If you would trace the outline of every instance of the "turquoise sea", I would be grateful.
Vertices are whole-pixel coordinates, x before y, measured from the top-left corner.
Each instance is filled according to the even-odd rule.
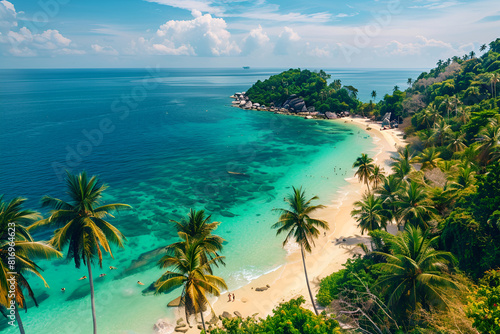
[[[65,198],[64,169],[97,175],[110,186],[105,201],[131,204],[133,211],[119,213],[112,221],[128,238],[125,249],[114,249],[115,258],[105,257],[102,270],[94,266],[98,328],[101,333],[151,333],[153,324],[160,318],[173,318],[173,312],[165,305],[179,295],[179,290],[163,296],[142,295],[142,289],[157,279],[163,271],[155,267],[155,249],[173,242],[177,238],[169,219],[179,220],[191,208],[204,209],[222,224],[216,232],[227,240],[224,251],[227,267],[217,270],[232,290],[267,272],[274,270],[284,263],[286,253],[271,227],[278,215],[271,209],[283,206],[283,197],[295,186],[304,186],[309,196],[318,195],[321,203],[329,205],[354,172],[350,167],[357,156],[374,148],[373,142],[367,133],[348,123],[311,120],[233,108],[229,96],[238,91],[245,91],[254,82],[278,73],[281,69],[153,69],[20,70],[0,70],[0,192],[8,199],[17,196],[28,197],[27,206],[40,211],[39,200],[45,194]],[[27,333],[88,333],[92,330],[88,281],[77,280],[87,274],[86,268],[76,269],[71,261],[40,262],[50,289],[45,288],[35,276],[29,278],[40,305],[37,309],[31,302],[27,313],[21,313]],[[381,96],[392,91],[395,84],[404,87],[408,77],[417,78],[420,70],[329,70],[333,77],[358,88],[362,99],[367,100],[373,88]],[[17,333],[17,329],[0,320],[0,332]],[[48,239],[50,233],[38,233],[37,238]],[[248,177],[232,175],[227,171],[243,173]]]

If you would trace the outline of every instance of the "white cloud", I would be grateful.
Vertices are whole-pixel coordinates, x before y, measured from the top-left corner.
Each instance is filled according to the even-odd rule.
[[[170,52],[169,54],[185,54],[187,53],[202,56],[220,56],[237,55],[242,51],[232,39],[230,33],[227,29],[227,25],[224,19],[220,18],[215,18],[208,14],[203,15],[199,10],[192,10],[193,20],[171,20],[160,26],[156,33],[158,37],[162,39],[159,43],[153,43],[153,50],[161,51],[161,53]],[[163,44],[165,48],[158,46]]]
[[[416,5],[408,8],[417,9],[421,8],[431,10],[442,9],[458,5],[460,3],[457,1],[448,1],[440,2],[432,1],[431,3],[424,5]]]
[[[416,55],[421,54],[424,50],[435,49],[450,50],[454,50],[453,46],[449,43],[434,39],[428,39],[423,36],[416,36],[416,42],[402,43],[396,40],[392,41],[386,45],[385,50],[388,54],[393,55]]]
[[[203,12],[207,12],[213,14],[221,16],[225,10],[221,7],[213,6],[212,1],[194,0],[145,0],[147,1],[178,8],[185,9],[191,11],[195,10]]]
[[[344,13],[340,13],[334,16],[337,18],[340,18],[353,17],[357,15],[359,15],[359,13],[357,12],[355,13],[348,14]]]
[[[329,57],[331,56],[330,52],[327,48],[327,47],[322,48],[318,47],[317,46],[313,48],[309,46],[309,44],[308,43],[306,50],[306,55],[308,55],[313,57],[324,58]]]
[[[36,52],[32,50],[27,47],[21,47],[13,46],[8,50],[11,55],[18,57],[34,57],[38,54]]]
[[[177,48],[173,47],[169,47],[163,44],[153,44],[152,49],[156,51],[156,52],[160,54],[171,55],[194,55],[194,50],[189,46],[183,45]]]
[[[17,32],[13,31],[9,31],[6,38],[0,39],[0,42],[4,43],[8,43],[12,46],[9,50],[10,53],[15,56],[33,56],[37,54],[37,50],[55,50],[69,46],[71,44],[71,40],[61,35],[59,31],[50,29],[45,31],[40,34],[33,34],[27,27],[23,27]]]
[[[284,29],[284,31],[280,33],[279,38],[291,41],[297,41],[301,39],[300,37],[292,28],[285,26]]]
[[[300,50],[300,46],[297,43],[301,38],[292,28],[285,26],[283,31],[279,34],[278,39],[275,45],[275,49],[274,50],[275,54],[282,55],[298,52]]]
[[[226,14],[221,16],[234,17],[245,18],[255,20],[265,20],[282,22],[286,22],[317,23],[322,23],[330,21],[332,16],[329,12],[322,12],[310,14],[305,14],[293,12],[287,13],[281,13],[277,11],[268,9],[260,10],[251,10],[236,14]]]
[[[33,32],[25,26],[17,30],[18,24],[17,15],[23,12],[17,12],[13,4],[8,1],[4,0],[0,2],[0,44],[10,44],[8,51],[11,55],[21,57],[32,57],[38,55],[39,52],[50,52],[54,54],[79,54],[80,51],[69,48],[72,41],[68,38],[64,37],[58,30],[50,29],[44,31],[38,34]]]
[[[92,44],[91,47],[94,52],[99,54],[110,55],[118,55],[118,53],[113,47],[109,46],[103,46],[96,44]]]
[[[17,13],[13,4],[7,1],[3,0],[4,1],[0,1],[0,32],[7,32],[10,28],[15,27],[17,27],[18,23],[17,22]]]
[[[243,39],[243,49],[242,54],[247,55],[260,49],[266,46],[270,42],[270,38],[268,36],[263,30],[262,26],[259,24],[258,28],[252,29],[248,35]]]
[[[314,23],[327,22],[331,20],[332,15],[327,12],[321,12],[309,14],[305,14],[296,12],[292,12],[286,13],[281,10],[279,5],[268,4],[264,1],[247,1],[235,0],[237,1],[226,0],[218,2],[213,0],[146,0],[146,1],[183,9],[191,11],[197,11],[204,12],[215,15],[219,17],[232,17],[261,20],[266,20],[284,22],[305,22]],[[246,2],[247,6],[235,6],[233,3]]]
[[[55,50],[54,53],[62,55],[82,55],[86,54],[86,51],[82,50],[65,48],[63,48],[61,49]]]

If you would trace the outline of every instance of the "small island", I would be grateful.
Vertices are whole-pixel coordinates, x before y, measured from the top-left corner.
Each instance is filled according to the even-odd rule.
[[[306,118],[335,118],[347,116],[361,104],[357,97],[358,90],[352,86],[342,86],[341,81],[337,79],[328,84],[328,80],[332,78],[322,70],[315,72],[298,69],[291,69],[262,81],[258,81],[246,92],[236,93],[230,97],[235,99],[232,104],[243,109],[250,109],[302,116]]]

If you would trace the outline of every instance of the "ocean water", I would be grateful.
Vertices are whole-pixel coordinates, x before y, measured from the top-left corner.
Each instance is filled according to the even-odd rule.
[[[102,269],[94,266],[98,327],[101,333],[151,333],[153,324],[160,318],[173,318],[173,311],[165,305],[179,295],[180,289],[163,296],[143,295],[142,290],[161,276],[162,271],[156,267],[156,250],[177,240],[170,219],[179,220],[192,208],[206,210],[214,220],[222,222],[217,233],[227,240],[224,250],[227,266],[216,270],[232,290],[283,264],[286,254],[281,241],[270,228],[279,215],[272,209],[284,206],[283,197],[290,192],[292,186],[303,186],[309,196],[318,195],[322,204],[329,204],[354,173],[351,166],[357,156],[374,148],[373,142],[367,133],[348,123],[311,120],[231,107],[230,95],[237,91],[244,91],[254,82],[282,71],[267,69],[97,69],[93,70],[0,70],[0,192],[8,199],[17,196],[28,197],[27,207],[42,211],[38,200],[46,194],[65,199],[64,170],[98,175],[109,186],[104,201],[130,204],[134,210],[117,214],[112,221],[128,238],[125,249],[113,248],[114,258],[105,255]],[[31,302],[27,313],[21,313],[27,333],[90,333],[92,328],[88,280],[77,280],[88,273],[85,268],[76,269],[73,263],[63,260],[39,262],[50,288],[46,289],[37,277],[28,277],[41,306],[34,308]],[[384,87],[377,90],[379,94],[391,92],[395,75],[402,83],[416,71],[398,71],[398,75],[366,70],[357,80],[355,72],[340,71],[338,76],[345,75],[344,84],[355,84],[356,80],[367,87],[372,81]],[[0,320],[0,332],[17,333],[17,329]],[[38,232],[37,238],[48,239],[51,233]],[[242,173],[247,176],[230,175],[228,171]]]

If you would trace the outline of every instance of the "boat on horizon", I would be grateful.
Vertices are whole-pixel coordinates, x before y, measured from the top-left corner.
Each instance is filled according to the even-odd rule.
[[[250,69],[250,66],[243,66],[243,69]]]

